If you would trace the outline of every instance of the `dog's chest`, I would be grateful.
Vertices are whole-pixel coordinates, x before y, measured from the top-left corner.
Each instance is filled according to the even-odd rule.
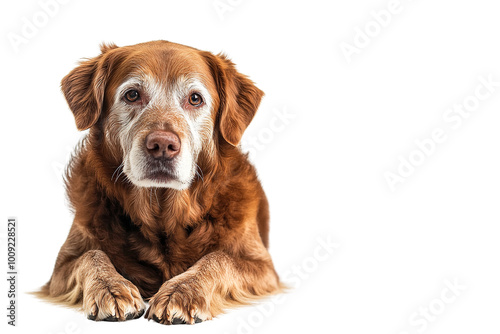
[[[88,232],[95,234],[95,240],[100,243],[100,247],[109,257],[118,272],[135,284],[144,296],[150,296],[156,292],[163,282],[186,271],[208,252],[212,251],[218,240],[215,226],[210,218],[198,223],[191,227],[186,228],[176,225],[171,228],[161,228],[166,225],[160,220],[155,224],[138,224],[132,221],[132,218],[121,210],[117,210],[112,214],[110,209],[106,224],[98,224]]]

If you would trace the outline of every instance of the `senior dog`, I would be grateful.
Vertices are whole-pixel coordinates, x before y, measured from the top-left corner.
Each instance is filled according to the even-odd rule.
[[[238,146],[243,133],[255,115],[263,93],[224,56],[165,41],[154,41],[130,46],[102,45],[100,55],[82,62],[62,80],[62,89],[79,130],[90,129],[70,162],[66,176],[67,195],[74,211],[74,220],[68,236],[59,253],[51,279],[38,294],[53,301],[81,307],[88,318],[94,320],[121,321],[141,317],[146,307],[144,299],[150,302],[145,317],[163,324],[193,323],[213,318],[229,307],[236,306],[279,291],[283,288],[275,271],[268,250],[269,214],[267,200],[254,168]]]

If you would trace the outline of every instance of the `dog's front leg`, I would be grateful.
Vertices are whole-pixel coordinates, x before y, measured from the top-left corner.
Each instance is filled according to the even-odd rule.
[[[90,320],[122,321],[140,317],[144,313],[145,305],[136,286],[117,272],[107,255],[102,250],[90,250],[73,260],[67,259],[63,248],[58,259],[54,273],[49,284],[50,296],[72,304],[81,302],[84,313]]]
[[[145,317],[164,324],[187,323],[191,324],[210,319],[219,314],[227,307],[247,303],[257,296],[264,296],[278,291],[280,286],[279,280],[267,251],[262,247],[264,255],[253,259],[247,257],[231,255],[223,251],[216,251],[205,256],[187,271],[171,279],[163,284],[158,292],[149,300],[150,306]]]

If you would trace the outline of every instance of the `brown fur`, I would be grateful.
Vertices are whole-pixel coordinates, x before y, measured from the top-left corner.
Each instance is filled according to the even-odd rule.
[[[59,302],[81,306],[89,318],[123,320],[142,315],[142,298],[149,299],[150,307],[145,317],[168,325],[177,318],[191,324],[197,319],[211,319],[228,307],[241,304],[258,297],[278,292],[281,286],[268,251],[269,214],[267,200],[253,167],[237,146],[243,133],[255,114],[263,94],[249,79],[237,72],[233,64],[222,55],[216,55],[165,41],[158,41],[126,47],[102,46],[102,55],[83,62],[62,80],[62,90],[74,115],[78,130],[90,128],[90,132],[77,151],[68,168],[66,185],[69,199],[75,214],[73,225],[66,241],[60,250],[51,279],[42,289],[40,295]],[[181,75],[189,71],[197,71],[207,80],[215,107],[212,114],[215,127],[211,142],[206,144],[197,160],[204,177],[195,179],[187,190],[160,188],[151,189],[134,186],[123,177],[113,177],[123,158],[116,141],[117,124],[107,119],[114,92],[123,79],[131,72],[137,59],[141,60],[141,69],[160,76],[168,64],[169,76]],[[141,125],[147,128],[151,123]]]

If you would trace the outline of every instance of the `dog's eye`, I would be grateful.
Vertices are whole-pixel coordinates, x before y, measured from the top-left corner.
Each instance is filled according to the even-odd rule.
[[[197,107],[201,105],[203,102],[202,96],[197,93],[194,93],[190,95],[189,99],[189,103],[193,106]]]
[[[125,97],[126,101],[131,102],[136,102],[140,99],[140,95],[138,91],[136,90],[130,90],[125,93]]]

